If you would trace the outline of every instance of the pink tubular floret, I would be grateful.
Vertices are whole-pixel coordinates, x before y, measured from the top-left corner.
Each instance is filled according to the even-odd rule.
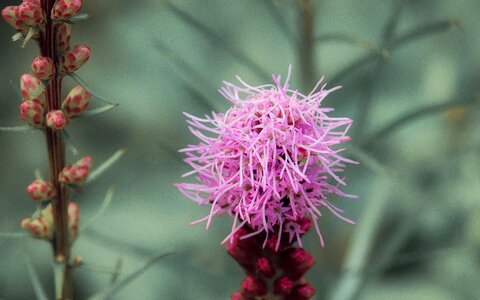
[[[207,230],[214,215],[229,214],[236,220],[231,232],[238,230],[235,224],[246,225],[252,229],[250,236],[264,232],[267,239],[269,233],[281,236],[283,230],[290,240],[295,239],[301,244],[300,238],[305,232],[299,224],[305,218],[312,220],[323,246],[323,239],[318,228],[317,221],[322,215],[321,210],[328,211],[348,222],[352,222],[339,214],[343,212],[329,202],[328,196],[332,194],[344,197],[353,197],[342,192],[338,186],[346,185],[340,174],[347,163],[356,163],[340,155],[339,145],[349,140],[347,133],[352,123],[350,118],[337,118],[327,115],[334,109],[322,107],[321,103],[326,96],[341,87],[326,90],[324,85],[319,89],[321,80],[310,94],[305,95],[289,88],[288,81],[290,74],[290,69],[285,84],[281,84],[280,76],[273,76],[274,85],[251,86],[237,78],[243,86],[236,86],[226,81],[219,92],[234,105],[224,114],[214,114],[201,118],[186,114],[190,131],[201,141],[180,151],[186,154],[185,160],[194,170],[183,175],[194,175],[198,183],[183,183],[176,185],[183,194],[201,205],[211,204],[210,214],[202,220],[207,222]]]

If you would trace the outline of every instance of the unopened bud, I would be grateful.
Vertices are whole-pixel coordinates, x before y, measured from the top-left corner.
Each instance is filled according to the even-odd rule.
[[[89,105],[91,100],[91,96],[84,88],[80,86],[76,86],[75,88],[71,90],[62,104],[62,110],[66,113],[68,117],[73,118],[77,116],[86,109]]]
[[[36,4],[32,2],[24,2],[18,7],[19,11],[21,20],[27,25],[30,26],[37,26],[42,24],[45,23],[46,19],[46,15],[41,6]]]
[[[56,196],[56,192],[55,188],[52,183],[44,180],[35,180],[27,187],[27,191],[32,200],[35,200],[42,201],[50,199]]]
[[[21,221],[21,227],[27,229],[34,237],[46,239],[50,240],[53,236],[54,232],[54,221],[53,216],[52,205],[50,204],[41,211],[37,218],[33,219],[29,218],[26,218]]]
[[[32,100],[38,97],[44,92],[45,88],[41,81],[33,75],[26,73],[28,74],[23,74],[20,79],[20,83],[21,93],[24,100]]]
[[[62,55],[61,60],[62,71],[67,74],[75,71],[82,67],[90,58],[90,48],[85,45],[77,45]]]
[[[47,113],[46,118],[48,128],[49,127],[56,130],[60,130],[64,128],[67,124],[68,122],[68,118],[62,110],[55,110]]]
[[[253,277],[254,276],[248,275],[246,279],[241,284],[243,291],[250,295],[259,296],[265,295],[267,292],[267,288],[266,284],[262,279]]]
[[[20,16],[18,6],[9,6],[4,8],[1,12],[2,17],[5,21],[7,23],[19,32],[26,34],[28,30],[28,28],[21,19]]]
[[[261,257],[257,259],[256,264],[256,268],[259,273],[268,278],[271,278],[275,273],[275,269],[270,259],[266,257]]]
[[[68,165],[60,172],[59,177],[59,181],[63,183],[70,184],[75,184],[79,185],[84,183],[87,178],[92,165],[91,157],[88,156],[83,158],[75,164]]]
[[[70,202],[68,206],[68,221],[69,235],[70,241],[73,241],[76,237],[78,233],[79,217],[80,219],[78,205],[74,202]]]
[[[52,79],[55,73],[55,65],[52,59],[48,57],[40,56],[39,56],[32,61],[32,65],[31,66],[34,73],[37,78],[41,80],[48,80]]]
[[[67,20],[76,15],[80,12],[82,5],[83,0],[57,0],[52,11],[52,19],[57,21],[60,20]]]
[[[26,122],[30,125],[35,127],[39,127],[39,128],[43,127],[44,121],[44,110],[42,106],[37,102],[33,101],[24,101],[24,102],[20,104],[19,109],[20,107],[20,118]]]
[[[64,54],[64,52],[70,49],[71,32],[72,26],[72,25],[65,23],[58,23],[54,25],[54,31],[56,32],[57,50],[58,54],[60,55]]]
[[[240,291],[235,291],[237,292],[233,292],[230,297],[231,300],[255,300],[255,298],[245,294],[244,292]]]
[[[314,296],[315,292],[315,290],[313,286],[309,284],[301,284],[303,285],[298,285],[294,287],[293,291],[291,293],[286,299],[289,300],[306,300],[310,299]]]
[[[293,287],[294,284],[295,283],[286,276],[281,276],[275,281],[274,286],[274,293],[278,295],[288,295],[291,291]]]
[[[31,101],[35,102],[39,104],[44,108],[46,107],[46,96],[44,91],[43,93],[42,93],[37,97],[31,100]]]

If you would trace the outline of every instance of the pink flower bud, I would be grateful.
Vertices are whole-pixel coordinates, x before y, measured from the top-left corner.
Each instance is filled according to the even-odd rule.
[[[27,191],[32,200],[35,200],[42,201],[50,199],[56,196],[56,192],[55,188],[52,183],[44,180],[35,180],[27,187]]]
[[[56,32],[57,48],[57,52],[61,55],[70,48],[71,32],[72,27],[70,24],[64,23],[59,23],[54,25],[54,31]]]
[[[54,221],[53,216],[52,205],[50,204],[41,211],[38,217],[34,219],[26,218],[21,221],[21,227],[27,229],[34,237],[41,238],[49,240],[53,238],[54,230]]]
[[[20,108],[20,118],[26,122],[30,125],[35,127],[39,127],[39,128],[43,127],[44,117],[44,110],[41,105],[37,102],[33,101],[25,101],[19,106]]]
[[[68,206],[68,221],[69,237],[72,242],[76,237],[78,233],[79,217],[80,219],[78,205],[74,202],[70,202]]]
[[[24,100],[32,100],[38,97],[44,92],[45,88],[41,81],[39,79],[32,75],[27,73],[27,74],[22,75],[20,79],[21,93]]]
[[[19,13],[18,6],[8,6],[3,9],[1,13],[2,17],[5,21],[7,23],[19,32],[26,34],[28,30],[28,28],[21,19]]]
[[[74,164],[76,166],[80,167],[84,167],[88,169],[89,171],[92,168],[93,164],[93,160],[91,156],[85,156]]]
[[[21,20],[27,25],[30,26],[37,26],[42,24],[45,23],[46,19],[46,15],[41,6],[36,4],[32,2],[24,2],[18,7],[19,11]]]
[[[287,300],[306,300],[311,299],[314,295],[315,294],[315,290],[313,286],[309,284],[303,284],[301,285],[295,286],[294,289],[291,294],[286,297]]]
[[[61,63],[63,73],[71,73],[77,70],[85,64],[90,58],[90,48],[85,45],[77,45],[72,49],[63,54],[61,58]]]
[[[32,65],[31,66],[34,73],[37,78],[41,80],[48,80],[52,79],[55,73],[55,65],[52,59],[48,57],[40,56],[39,56],[32,61]]]
[[[274,293],[278,295],[288,295],[291,291],[293,287],[294,283],[294,282],[287,277],[285,276],[281,276],[275,281],[274,286]]]
[[[46,118],[47,122],[47,126],[53,129],[60,130],[64,128],[67,124],[68,122],[68,118],[64,113],[63,111],[59,110],[55,110],[47,113]]]
[[[91,96],[84,88],[80,86],[76,86],[75,88],[71,90],[62,104],[62,110],[66,113],[68,117],[73,118],[77,116],[86,109],[89,105],[91,100]]]
[[[231,300],[255,300],[255,298],[248,295],[247,295],[241,291],[235,291],[237,292],[233,292],[230,297]]]
[[[262,279],[253,277],[254,276],[248,275],[246,279],[242,282],[242,288],[247,294],[255,296],[261,296],[266,294],[267,292],[267,287],[265,283]]]
[[[52,11],[52,19],[57,21],[60,20],[67,20],[79,13],[81,9],[83,0],[57,0],[54,7]]]
[[[84,183],[87,178],[93,163],[91,157],[88,156],[83,158],[74,164],[67,165],[59,174],[59,181],[63,183],[70,184],[75,184],[79,185]]]
[[[285,271],[285,273],[290,279],[295,280],[301,277],[314,265],[315,261],[314,257],[309,253],[305,250],[301,248],[293,248],[288,250],[282,255],[281,262],[281,266]]]
[[[256,262],[256,268],[259,273],[268,278],[272,278],[275,273],[275,269],[270,259],[266,257],[259,257]]]

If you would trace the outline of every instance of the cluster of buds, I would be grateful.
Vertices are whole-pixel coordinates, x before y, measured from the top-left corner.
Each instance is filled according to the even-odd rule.
[[[75,163],[68,165],[60,172],[59,177],[59,182],[66,184],[79,185],[83,184],[87,178],[93,164],[93,160],[90,156],[86,156]]]
[[[226,247],[228,252],[243,268],[247,275],[241,284],[241,290],[232,293],[231,300],[246,300],[263,299],[267,294],[274,295],[279,299],[292,300],[304,300],[311,299],[315,293],[315,289],[304,277],[305,273],[312,267],[315,261],[312,255],[302,248],[294,247],[287,237],[282,238],[279,240],[277,236],[273,235],[265,239],[265,236],[257,235],[251,237],[252,231],[249,227],[243,226],[233,234],[230,241]],[[303,226],[306,232],[310,229],[311,221],[307,219],[302,219],[299,226]]]
[[[77,86],[73,88],[62,103],[61,109],[57,110],[52,110],[47,112],[45,93],[45,87],[42,80],[48,80],[54,77],[55,66],[50,58],[44,57],[36,57],[32,63],[32,68],[36,76],[29,74],[25,74],[21,76],[20,82],[23,101],[20,105],[20,118],[30,125],[38,128],[42,128],[46,126],[55,130],[62,130],[68,124],[71,119],[79,116],[83,111],[87,109],[91,101],[92,97],[82,86]]]

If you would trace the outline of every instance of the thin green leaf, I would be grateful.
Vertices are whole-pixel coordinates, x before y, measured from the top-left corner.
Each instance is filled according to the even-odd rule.
[[[104,106],[92,109],[89,109],[81,113],[80,117],[89,117],[99,115],[109,111],[117,107],[118,107],[119,104],[109,104]]]
[[[243,64],[248,67],[261,78],[269,78],[269,73],[264,70],[256,63],[250,58],[242,52],[236,47],[231,46],[224,38],[213,31],[205,25],[196,19],[190,14],[174,5],[173,5],[171,1],[166,1],[166,6],[178,17],[187,24],[193,28],[199,31],[215,45],[222,48],[226,52]]]
[[[265,4],[268,13],[269,13],[273,20],[279,28],[280,30],[291,43],[293,45],[295,45],[298,41],[298,37],[296,37],[290,28],[289,28],[285,18],[282,13],[280,9],[279,4],[271,0],[262,0],[264,1],[260,1]]]
[[[41,172],[40,169],[35,169],[34,174],[34,175],[37,181],[38,180],[43,180],[44,177],[43,177]]]
[[[0,132],[14,132],[31,131],[36,129],[30,126],[15,126],[13,127],[0,127]]]
[[[75,73],[71,73],[67,75],[69,76],[76,82],[81,86],[89,93],[95,97],[99,100],[113,106],[118,106],[118,103],[115,103],[109,100],[107,100],[99,95],[93,90],[88,86],[88,84]]]
[[[112,276],[111,280],[110,285],[113,285],[117,283],[118,279],[121,274],[121,270],[123,265],[123,260],[122,258],[118,258]]]
[[[108,159],[90,173],[86,183],[90,183],[97,179],[100,176],[108,169],[114,165],[123,155],[126,151],[126,149],[121,149],[116,152]]]
[[[80,152],[78,150],[74,144],[73,140],[70,135],[66,130],[61,131],[61,135],[67,147],[72,153],[74,156],[79,155]]]
[[[21,239],[29,237],[29,234],[22,232],[16,232],[8,233],[10,232],[6,232],[4,233],[0,233],[0,240],[3,239]]]
[[[316,38],[316,41],[322,43],[332,41],[336,41],[351,44],[370,51],[385,58],[388,58],[389,54],[388,50],[383,49],[363,38],[351,34],[345,33],[330,33],[328,34],[324,34]]]
[[[384,127],[380,129],[369,138],[365,140],[367,141],[362,145],[369,148],[372,147],[381,140],[396,130],[410,122],[425,116],[445,111],[454,107],[460,107],[469,105],[473,105],[475,102],[470,99],[466,100],[460,101],[450,101],[450,102],[432,105],[417,109],[411,112],[405,114],[399,117]]]
[[[29,276],[31,282],[34,290],[35,295],[37,299],[38,300],[48,300],[49,298],[39,279],[38,275],[36,271],[31,258],[29,254],[25,250],[25,262]]]
[[[103,300],[110,299],[117,293],[135,280],[142,275],[151,267],[155,265],[158,261],[171,253],[171,252],[164,253],[163,252],[152,257],[142,266],[123,279],[112,285],[100,292],[87,299],[92,300]]]
[[[82,226],[80,226],[80,231],[82,232],[86,230],[98,219],[104,214],[108,207],[111,203],[113,198],[114,188],[110,187],[108,190],[100,207],[96,212],[90,219],[85,222],[82,222]]]

